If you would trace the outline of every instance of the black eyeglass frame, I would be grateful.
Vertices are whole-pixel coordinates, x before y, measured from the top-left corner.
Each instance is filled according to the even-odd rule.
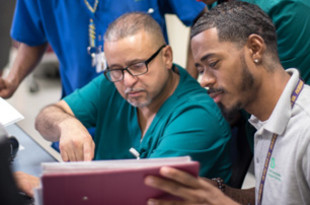
[[[160,52],[166,45],[162,45],[153,55],[143,62],[138,62],[140,63],[144,63],[146,68],[145,72],[144,72],[137,74],[132,74],[128,68],[134,65],[138,63],[136,63],[128,66],[124,68],[112,69],[111,70],[108,66],[103,72],[103,73],[108,80],[112,82],[116,82],[120,81],[124,79],[124,73],[125,69],[131,76],[137,76],[142,75],[148,72],[148,65]],[[122,77],[120,79],[116,80],[112,80],[110,76],[109,78],[109,72],[111,72],[112,71],[121,71],[122,73]]]

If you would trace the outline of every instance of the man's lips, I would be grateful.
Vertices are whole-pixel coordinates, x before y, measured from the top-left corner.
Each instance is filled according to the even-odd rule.
[[[141,89],[127,89],[125,92],[126,95],[132,97],[137,97],[141,95],[142,92],[143,94],[143,90]]]
[[[208,93],[211,98],[213,98],[214,102],[216,103],[220,102],[220,101],[222,97],[223,92],[224,94],[223,90],[216,90],[210,89],[209,88]]]
[[[141,94],[141,91],[133,91],[135,92],[130,92],[126,93],[129,95],[127,96],[132,96],[133,97],[137,96]]]

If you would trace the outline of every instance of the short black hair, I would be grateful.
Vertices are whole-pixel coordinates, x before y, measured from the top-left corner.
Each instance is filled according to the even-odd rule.
[[[227,41],[234,42],[242,46],[245,44],[250,34],[256,34],[262,37],[267,47],[267,50],[271,52],[271,54],[277,57],[278,56],[277,49],[277,44],[276,29],[268,15],[256,5],[245,2],[237,1],[229,1],[216,6],[209,11],[205,12],[197,21],[193,26],[191,32],[191,38],[204,31],[211,28],[216,28],[218,32],[218,36],[220,41]]]

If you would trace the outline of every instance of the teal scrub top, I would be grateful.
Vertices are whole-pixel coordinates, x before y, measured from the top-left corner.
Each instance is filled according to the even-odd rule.
[[[177,67],[180,77],[180,82],[174,93],[166,100],[157,113],[142,140],[141,139],[141,130],[139,126],[137,114],[137,109],[129,104],[118,92],[113,83],[105,79],[103,74],[92,81],[86,86],[76,91],[64,99],[71,108],[75,116],[87,127],[96,126],[96,132],[94,137],[94,141],[96,145],[95,155],[95,159],[120,159],[133,158],[132,154],[128,151],[131,147],[135,148],[140,154],[141,158],[154,158],[190,155],[192,159],[200,162],[200,175],[208,177],[221,177],[228,183],[231,173],[231,162],[229,156],[230,128],[228,124],[222,115],[220,110],[214,102],[207,94],[206,90],[199,85],[183,68]]]

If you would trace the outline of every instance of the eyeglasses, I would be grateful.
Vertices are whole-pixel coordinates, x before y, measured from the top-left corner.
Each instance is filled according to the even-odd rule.
[[[109,67],[103,72],[105,76],[109,81],[114,82],[120,81],[123,80],[124,76],[124,71],[127,71],[130,75],[135,76],[143,75],[144,74],[148,72],[148,65],[159,53],[166,45],[162,45],[152,56],[143,62],[136,63],[129,66],[125,68],[115,68],[117,69],[109,68]]]

